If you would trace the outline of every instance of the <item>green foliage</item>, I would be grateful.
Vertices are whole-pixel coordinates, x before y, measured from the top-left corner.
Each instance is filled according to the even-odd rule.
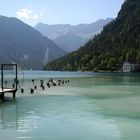
[[[82,47],[76,51],[68,54],[69,55],[60,58],[46,65],[45,68],[47,70],[66,70],[79,71],[77,70],[86,71],[92,71],[105,70],[109,71],[120,70],[124,61],[129,61],[137,63],[140,63],[140,1],[138,0],[129,0],[125,1],[120,12],[119,13],[117,18],[113,21],[104,27],[103,31],[99,35],[95,36],[93,40],[91,40]]]

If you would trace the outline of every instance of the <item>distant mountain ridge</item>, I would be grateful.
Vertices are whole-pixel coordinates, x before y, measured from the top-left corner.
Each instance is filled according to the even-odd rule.
[[[11,18],[3,16],[0,16],[0,63],[15,63],[19,64],[22,68],[29,69],[42,69],[43,65],[65,54],[65,51],[60,48],[52,41],[40,34],[40,33],[30,26],[15,18]]]
[[[104,19],[99,20],[96,22],[89,24],[81,24],[73,26],[68,24],[65,24],[49,25],[41,23],[37,24],[35,27],[36,31],[37,30],[45,36],[52,40],[59,46],[66,51],[69,52],[73,51],[77,49],[91,39],[96,35],[101,32],[101,31],[105,25],[113,20],[112,18],[108,18],[104,20]]]
[[[117,18],[107,25],[106,25],[101,33],[88,42],[82,47],[76,51],[71,53],[52,62],[47,65],[46,65],[45,69],[50,70],[66,70],[75,71],[79,70],[86,71],[117,71],[122,69],[122,66],[125,61],[131,62],[133,63],[140,64],[140,0],[126,0],[122,6],[122,7],[118,14]]]

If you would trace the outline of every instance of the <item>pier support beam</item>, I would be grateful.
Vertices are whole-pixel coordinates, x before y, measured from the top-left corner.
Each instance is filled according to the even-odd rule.
[[[16,97],[16,92],[13,92],[13,99],[17,98]]]
[[[1,100],[4,101],[4,93],[2,93],[1,96]]]

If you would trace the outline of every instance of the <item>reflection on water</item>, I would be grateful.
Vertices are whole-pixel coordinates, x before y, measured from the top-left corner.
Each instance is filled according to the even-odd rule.
[[[11,102],[13,103],[2,104],[0,107],[0,127],[1,129],[12,128],[18,128],[18,121],[17,123],[18,118],[18,114],[17,103],[15,102]]]
[[[18,98],[15,104],[3,103],[8,107],[2,107],[0,115],[2,116],[0,121],[2,128],[0,132],[4,139],[32,139],[46,139],[57,140],[59,139],[64,140],[66,139],[83,140],[87,139],[92,140],[93,138],[98,139],[104,139],[104,138],[108,139],[119,140],[120,136],[119,131],[114,121],[115,120],[105,118],[100,115],[100,108],[93,104],[91,104],[87,98],[83,97],[74,96],[70,97],[66,96],[35,96],[31,97],[26,97]]]
[[[140,125],[140,92],[140,80],[139,75],[113,74],[92,74],[82,76],[78,75],[78,77],[74,76],[73,78],[69,78],[70,80],[70,84],[58,87],[54,87],[46,90],[45,91],[38,89],[36,93],[32,95],[28,95],[28,90],[32,85],[31,79],[29,75],[25,80],[24,85],[25,93],[21,94],[20,92],[16,93],[19,95],[15,102],[8,101],[0,104],[0,135],[2,140],[13,140],[17,139],[38,140],[47,140],[45,139],[54,140],[108,140],[139,140],[140,134],[139,135]],[[44,78],[44,81],[47,80],[45,76],[43,77],[44,72],[38,76],[35,75],[34,78],[37,85],[37,80]],[[72,77],[66,74],[61,77],[65,78]]]

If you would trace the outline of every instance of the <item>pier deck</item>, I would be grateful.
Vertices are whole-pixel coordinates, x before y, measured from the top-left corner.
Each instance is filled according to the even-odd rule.
[[[5,89],[0,88],[0,93],[2,102],[4,99],[4,94],[7,93],[12,93],[13,95],[13,99],[15,99],[15,97],[17,89],[15,88],[3,88]]]
[[[7,93],[12,93],[13,95],[13,99],[15,99],[17,88],[18,83],[17,68],[17,64],[2,64],[0,65],[1,69],[1,80],[0,78],[1,82],[0,93],[0,98],[3,102],[4,100],[4,94]],[[4,87],[5,85],[4,84],[5,80],[7,84],[7,79],[5,79],[5,76],[8,74],[5,72],[11,71],[12,69],[12,75],[14,76],[10,77],[13,79],[14,83],[13,82],[14,86],[14,88],[13,85],[12,86],[13,88],[9,87],[10,88]]]

